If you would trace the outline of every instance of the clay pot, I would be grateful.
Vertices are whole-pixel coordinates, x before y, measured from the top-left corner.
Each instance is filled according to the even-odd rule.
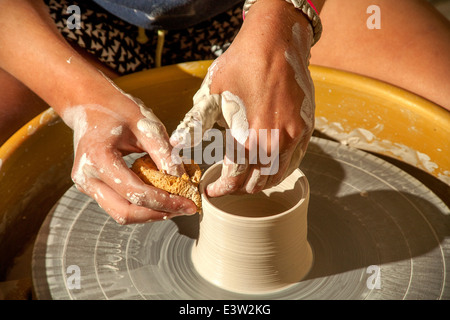
[[[215,198],[209,198],[205,193],[206,186],[220,176],[222,164],[215,164],[204,173],[200,185],[202,197],[203,212],[201,216],[199,238],[192,251],[192,260],[196,269],[200,275],[210,282],[224,289],[235,292],[253,294],[275,292],[296,283],[306,276],[312,265],[313,258],[311,249],[307,239],[307,214],[310,191],[307,179],[298,168],[279,185],[253,195],[232,195]]]

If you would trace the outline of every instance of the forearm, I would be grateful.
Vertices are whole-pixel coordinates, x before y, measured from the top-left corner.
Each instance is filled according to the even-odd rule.
[[[58,32],[42,1],[24,0],[0,0],[0,67],[18,79],[54,108],[61,115],[67,107],[84,104],[106,104],[108,98],[117,93],[113,86],[108,85],[107,81],[99,71],[79,55],[64,39]]]

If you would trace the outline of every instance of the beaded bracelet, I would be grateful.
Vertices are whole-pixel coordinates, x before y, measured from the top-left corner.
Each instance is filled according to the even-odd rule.
[[[313,40],[312,47],[320,39],[322,32],[322,26],[320,18],[316,9],[310,0],[284,0],[287,2],[292,4],[297,9],[303,12],[309,20],[313,30]],[[246,0],[244,4],[243,11],[243,15],[244,19],[250,8],[257,0]]]

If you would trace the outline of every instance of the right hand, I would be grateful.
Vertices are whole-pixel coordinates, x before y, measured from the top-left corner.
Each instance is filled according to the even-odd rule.
[[[75,156],[72,177],[77,189],[95,199],[101,207],[120,224],[139,223],[167,219],[179,215],[188,215],[193,214],[197,211],[194,203],[186,198],[169,194],[162,190],[146,184],[128,168],[122,157],[132,152],[148,152],[158,168],[165,171],[169,174],[180,176],[185,172],[182,164],[176,164],[172,161],[171,154],[172,149],[166,129],[160,120],[138,100],[126,94],[119,94],[117,98],[111,100],[111,105],[105,106],[92,104],[70,107],[65,110],[62,116],[63,120],[74,130],[74,144]]]
[[[304,156],[314,128],[314,87],[308,67],[310,50],[313,39],[313,30],[304,15],[287,2],[279,1],[258,1],[252,7],[241,29],[227,51],[213,62],[200,88],[194,97],[194,105],[172,135],[171,142],[174,147],[183,146],[190,142],[192,146],[200,142],[195,133],[197,127],[201,130],[201,137],[216,123],[225,128],[230,129],[232,142],[227,141],[227,150],[238,144],[245,149],[245,159],[233,160],[233,154],[224,156],[221,175],[217,180],[207,186],[206,193],[211,197],[217,197],[229,194],[253,194],[277,185],[298,168]],[[261,150],[271,154],[269,163],[260,160]],[[259,136],[252,141],[250,134],[251,130]],[[259,156],[250,160],[250,154]],[[273,130],[275,134],[264,134]]]

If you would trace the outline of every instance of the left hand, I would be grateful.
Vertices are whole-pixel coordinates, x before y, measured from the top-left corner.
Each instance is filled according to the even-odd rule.
[[[278,184],[298,167],[303,157],[314,128],[314,89],[308,68],[308,63],[312,38],[312,31],[306,18],[290,4],[279,1],[261,1],[253,5],[238,35],[227,51],[212,64],[200,89],[194,97],[194,106],[187,114],[171,138],[171,144],[175,147],[184,139],[184,135],[191,134],[197,120],[202,124],[202,135],[216,123],[229,129],[236,142],[245,146],[246,160],[237,163],[225,156],[220,178],[206,188],[208,195],[214,197],[235,193],[255,193]],[[271,159],[271,168],[259,158],[256,162],[249,158],[249,154],[259,154],[264,149]],[[260,134],[256,144],[251,143],[247,129]],[[278,129],[278,135],[270,136],[271,129]],[[267,129],[267,135],[261,135],[260,129]]]

